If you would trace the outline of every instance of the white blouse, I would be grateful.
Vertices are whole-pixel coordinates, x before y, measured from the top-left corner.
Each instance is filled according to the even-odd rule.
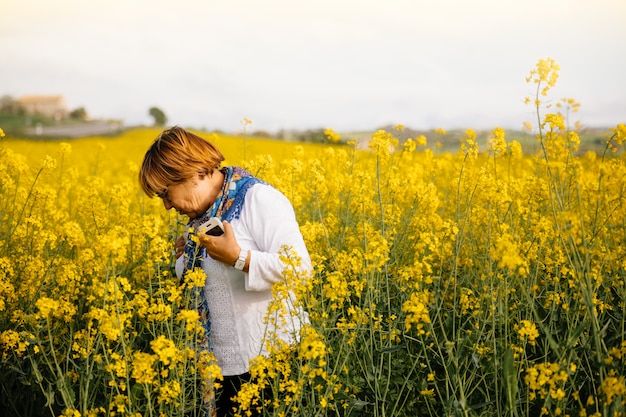
[[[295,342],[301,325],[307,321],[306,313],[291,306],[293,299],[283,301],[284,311],[290,313],[287,319],[276,319],[279,329],[269,328],[264,322],[272,296],[271,290],[274,283],[282,280],[283,264],[279,258],[279,251],[283,245],[289,245],[301,259],[301,269],[303,280],[313,268],[291,204],[285,196],[273,187],[263,184],[254,184],[247,192],[239,218],[230,221],[238,243],[243,250],[250,250],[249,272],[245,273],[208,257],[202,264],[207,277],[204,289],[211,321],[211,345],[223,375],[228,376],[243,374],[249,370],[249,360],[265,352],[263,338],[267,330],[276,331],[280,338],[290,343]],[[182,275],[184,265],[182,256],[177,260],[176,269],[178,276]]]

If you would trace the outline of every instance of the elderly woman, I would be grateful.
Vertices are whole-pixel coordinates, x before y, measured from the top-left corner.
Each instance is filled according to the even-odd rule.
[[[278,255],[284,244],[290,246],[301,259],[301,268],[304,273],[313,268],[291,204],[282,193],[239,167],[220,167],[225,158],[216,147],[204,139],[179,127],[173,127],[162,132],[145,155],[139,175],[140,186],[147,195],[162,198],[166,210],[173,209],[190,219],[186,229],[196,231],[198,239],[179,238],[176,243],[177,275],[181,278],[185,271],[201,266],[207,275],[204,287],[202,304],[199,308],[204,327],[208,332],[208,343],[205,347],[214,353],[224,378],[221,389],[217,393],[217,411],[219,415],[230,415],[236,404],[230,401],[242,383],[250,378],[248,361],[263,352],[263,338],[267,325],[264,320],[272,295],[272,285],[281,280],[285,266]],[[304,315],[294,314],[293,319],[280,322],[289,328],[278,329],[277,334],[289,342],[294,342]],[[221,219],[222,228],[210,236],[205,233],[204,223],[213,218]]]

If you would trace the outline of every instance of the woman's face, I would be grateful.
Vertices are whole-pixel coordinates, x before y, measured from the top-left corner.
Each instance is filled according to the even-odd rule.
[[[212,205],[221,188],[215,180],[216,175],[209,176],[202,174],[196,174],[195,176],[181,183],[173,184],[167,187],[163,192],[157,195],[163,200],[166,210],[175,209],[180,214],[185,215],[192,219],[201,215]]]

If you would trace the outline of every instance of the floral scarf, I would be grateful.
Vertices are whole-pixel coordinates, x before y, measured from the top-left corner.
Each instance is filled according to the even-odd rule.
[[[189,221],[186,227],[186,241],[184,253],[185,267],[185,273],[196,268],[202,268],[202,262],[207,256],[205,248],[198,244],[197,234],[199,226],[213,216],[228,221],[239,218],[246,194],[250,187],[258,183],[265,183],[241,167],[232,167],[228,166],[221,169],[225,176],[224,183],[221,190],[212,206],[202,215]],[[193,287],[192,299],[197,300],[197,304],[193,307],[198,311],[204,331],[204,335],[198,346],[200,351],[211,351],[210,337],[211,327],[209,310],[203,287]],[[211,387],[207,387],[211,391],[202,394],[208,417],[215,414],[214,396]]]
[[[196,239],[191,238],[191,236],[197,234],[197,228],[212,217],[217,217],[223,220],[229,221],[239,218],[246,194],[249,188],[253,185],[265,182],[255,177],[243,168],[226,166],[221,170],[225,176],[224,184],[214,203],[204,214],[189,221],[186,228],[189,233],[190,238],[186,239],[185,252],[185,271],[192,270],[197,267],[202,267],[202,262],[206,255],[206,251],[202,246],[198,247]]]

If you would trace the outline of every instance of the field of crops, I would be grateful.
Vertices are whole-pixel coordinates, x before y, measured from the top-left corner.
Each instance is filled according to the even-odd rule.
[[[241,414],[260,406],[267,416],[626,416],[626,163],[622,149],[626,128],[622,123],[607,131],[602,151],[579,153],[579,138],[559,109],[543,106],[559,70],[551,60],[540,60],[527,81],[538,89],[529,104],[537,110],[536,145],[531,153],[496,127],[481,144],[472,130],[466,130],[455,152],[434,152],[429,146],[444,131],[399,142],[395,136],[403,129],[376,132],[363,150],[328,129],[328,145],[302,144],[200,133],[224,151],[227,165],[241,165],[276,187],[292,201],[315,266],[314,275],[304,280],[286,270],[284,283],[274,285],[277,300],[293,287],[309,314],[312,326],[303,329],[299,346],[285,346],[268,339],[271,354],[252,363],[255,380],[240,392]],[[219,369],[209,357],[197,358],[194,347],[199,330],[197,316],[187,306],[192,280],[180,286],[173,276],[173,243],[187,220],[164,210],[161,201],[144,196],[136,179],[143,154],[160,130],[136,128],[116,137],[75,139],[67,143],[0,139],[0,408],[3,416],[143,416],[198,416],[199,384],[220,380]]]

